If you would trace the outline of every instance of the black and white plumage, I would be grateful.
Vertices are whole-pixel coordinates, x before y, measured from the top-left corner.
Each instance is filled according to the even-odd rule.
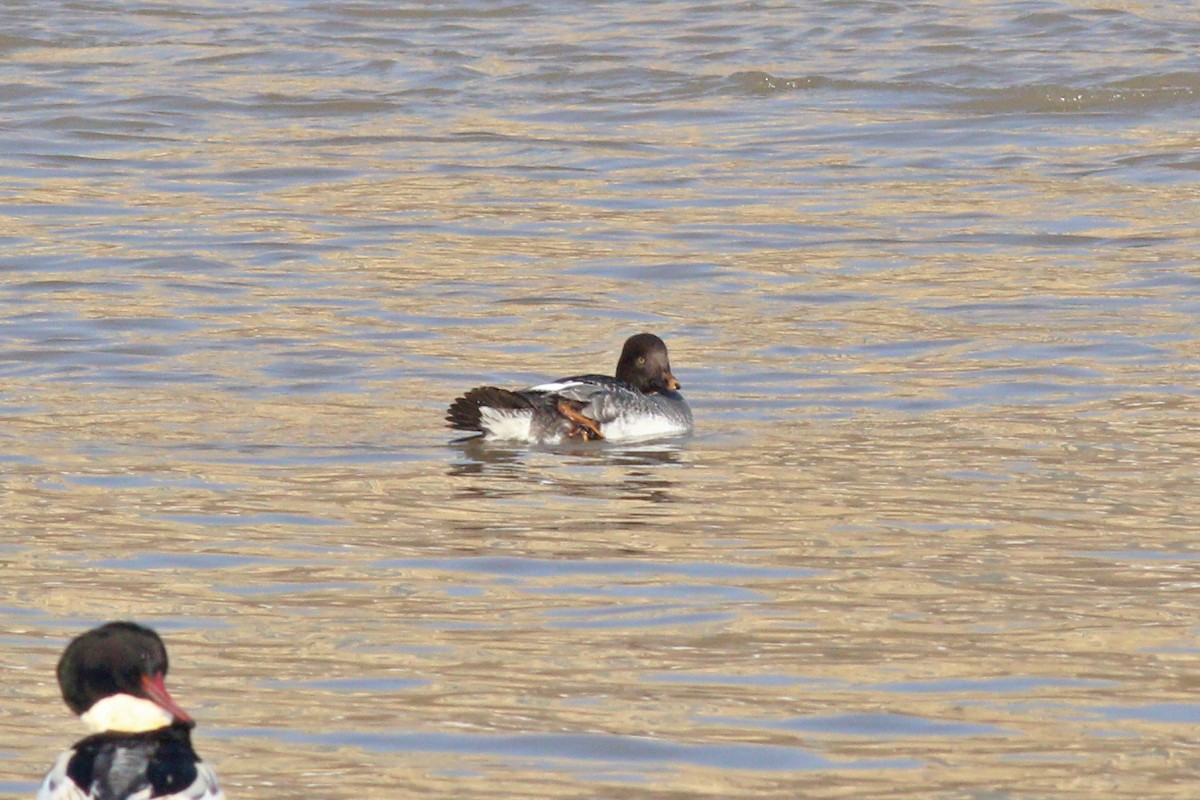
[[[647,332],[630,337],[624,344],[614,377],[592,374],[570,377],[516,391],[487,386],[474,388],[451,403],[446,418],[451,428],[482,434],[486,438],[555,445],[573,438],[619,441],[656,438],[689,434],[693,428],[692,411],[679,391],[680,384],[671,371],[666,345],[660,338]]]
[[[64,700],[94,733],[61,754],[43,781],[36,800],[225,800],[212,769],[194,752],[189,735],[194,722],[171,697],[163,684],[168,665],[165,647],[154,630],[129,622],[112,622],[81,635],[69,644],[59,662],[57,672]]]
[[[188,725],[176,724],[152,731],[137,733],[104,732],[87,737],[62,754],[46,777],[37,797],[41,800],[147,800],[152,798],[200,800],[223,800],[224,796],[210,767],[200,760],[191,745]]]

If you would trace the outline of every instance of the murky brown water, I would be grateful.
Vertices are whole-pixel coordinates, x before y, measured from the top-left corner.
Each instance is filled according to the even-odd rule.
[[[1198,768],[1200,383],[1197,17],[1189,7],[1032,3],[955,7],[832,2],[805,7],[676,3],[404,6],[364,3],[267,3],[234,13],[219,5],[151,3],[8,4],[3,12],[0,141],[0,642],[0,797],[30,797],[55,754],[83,732],[58,698],[52,668],[67,638],[107,618],[132,618],[158,627],[171,647],[173,693],[200,721],[196,742],[233,798],[674,797],[1191,798]],[[623,337],[645,328],[664,336],[698,422],[694,438],[646,445],[535,450],[450,444],[440,416],[454,394],[483,381],[515,386],[568,373],[611,370]]]

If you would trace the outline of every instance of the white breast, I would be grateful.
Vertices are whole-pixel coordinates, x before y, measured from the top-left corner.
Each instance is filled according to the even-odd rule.
[[[601,427],[603,435],[610,441],[643,439],[682,435],[690,432],[691,428],[685,421],[673,419],[658,415],[635,415],[619,417],[610,422],[604,423]]]

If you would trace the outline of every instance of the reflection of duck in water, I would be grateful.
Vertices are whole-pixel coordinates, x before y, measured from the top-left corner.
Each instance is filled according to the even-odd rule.
[[[678,393],[679,381],[672,375],[665,343],[654,334],[644,333],[630,337],[625,343],[613,377],[592,374],[571,377],[517,391],[488,387],[475,387],[450,405],[446,418],[453,429],[481,433],[484,438],[556,445],[575,436],[582,440],[603,439],[618,441],[682,435],[692,432],[694,417],[685,399]]]
[[[81,635],[69,643],[56,669],[64,700],[93,732],[61,755],[46,776],[36,800],[126,800],[132,798],[153,798],[157,800],[225,800],[212,771],[196,754],[190,742],[191,717],[176,704],[163,685],[168,665],[165,647],[156,632],[131,622],[112,622]]]

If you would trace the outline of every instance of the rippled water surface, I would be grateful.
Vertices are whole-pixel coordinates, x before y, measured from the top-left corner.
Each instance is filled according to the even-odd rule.
[[[167,637],[174,696],[200,721],[195,740],[233,798],[1044,798],[1192,798],[1200,765],[1199,325],[1200,18],[1189,4],[607,3],[80,3],[0,4],[0,566],[0,796],[30,797],[57,752],[83,734],[54,685],[53,666],[67,638],[107,618],[138,618]],[[698,422],[693,438],[628,446],[596,443],[551,450],[453,443],[441,420],[447,402],[467,388],[612,369],[622,339],[642,329],[663,335]]]

